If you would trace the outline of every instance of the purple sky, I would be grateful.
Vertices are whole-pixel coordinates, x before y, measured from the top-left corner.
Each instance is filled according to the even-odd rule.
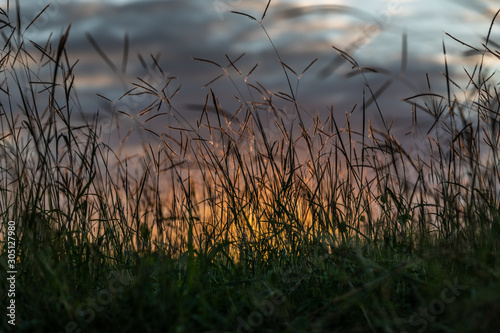
[[[430,75],[435,91],[442,91],[445,81],[440,72],[444,72],[442,41],[446,43],[452,78],[462,84],[466,84],[463,67],[472,68],[479,57],[463,57],[466,48],[445,35],[446,32],[480,49],[497,8],[492,0],[456,1],[381,1],[366,0],[352,1],[324,1],[274,0],[271,4],[263,22],[284,61],[299,74],[314,58],[319,59],[301,79],[298,97],[299,103],[311,113],[325,114],[331,104],[341,119],[356,103],[360,106],[364,82],[360,76],[347,76],[353,72],[345,61],[336,63],[338,57],[332,45],[350,52],[361,66],[385,69],[382,73],[366,75],[372,89],[376,90],[392,76],[393,82],[381,97],[379,103],[387,120],[394,120],[394,126],[404,133],[410,128],[410,107],[400,99],[427,91],[425,72]],[[168,0],[164,1],[104,0],[53,0],[51,6],[25,34],[26,38],[43,44],[52,32],[55,41],[66,26],[72,24],[68,50],[73,61],[80,60],[76,68],[78,94],[85,113],[92,114],[99,108],[103,110],[112,108],[97,93],[114,101],[132,86],[129,82],[148,76],[138,57],[138,53],[151,65],[150,54],[159,55],[159,62],[168,75],[178,77],[172,84],[172,92],[182,83],[182,88],[174,100],[175,107],[189,120],[194,120],[200,111],[188,106],[202,103],[209,89],[201,87],[222,72],[211,64],[194,61],[192,57],[209,59],[226,65],[225,53],[233,60],[242,53],[248,53],[237,65],[245,74],[258,62],[259,66],[248,82],[258,81],[270,90],[289,92],[283,72],[270,43],[258,23],[242,16],[229,13],[230,9],[261,17],[268,0],[251,1],[235,0]],[[122,67],[124,36],[129,34],[130,50],[125,76],[115,73],[97,53],[89,41],[87,34],[91,35],[119,71]],[[228,112],[234,112],[232,98],[237,92],[229,79],[225,77],[218,80],[212,87]],[[20,0],[22,21],[26,26],[50,0]],[[407,65],[402,73],[402,43],[403,33],[407,33]],[[130,102],[123,102],[118,106],[131,113],[138,112]],[[377,112],[372,104],[367,114],[377,124]],[[237,86],[242,87],[242,79],[232,70],[231,75]],[[494,31],[492,40],[500,42],[498,26]],[[165,124],[159,122],[150,126],[160,131]],[[498,65],[491,59],[487,59],[487,64],[493,68]],[[0,4],[4,9],[8,1],[2,0]],[[10,1],[10,7],[14,7],[16,2]]]

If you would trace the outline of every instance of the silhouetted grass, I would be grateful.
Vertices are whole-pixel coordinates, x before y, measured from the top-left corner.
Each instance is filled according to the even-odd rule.
[[[498,324],[499,298],[498,265],[500,226],[499,196],[499,96],[495,77],[479,62],[472,73],[467,87],[461,88],[448,78],[446,95],[431,91],[407,98],[409,110],[426,114],[436,120],[427,135],[426,154],[406,151],[391,131],[391,123],[378,108],[383,129],[375,129],[367,119],[366,110],[378,97],[367,84],[366,97],[352,108],[362,111],[362,124],[351,124],[350,114],[341,120],[333,110],[323,118],[313,115],[295,98],[300,78],[315,62],[305,66],[300,74],[283,62],[275,48],[289,91],[269,91],[253,77],[255,66],[248,72],[239,71],[243,56],[220,64],[208,59],[194,59],[218,67],[222,74],[207,84],[208,92],[197,121],[188,120],[174,103],[178,88],[153,57],[148,81],[139,78],[121,99],[144,95],[147,106],[132,113],[113,108],[113,120],[128,117],[142,122],[143,129],[153,139],[142,143],[142,154],[129,156],[119,147],[111,147],[99,113],[93,118],[83,113],[73,89],[75,63],[70,63],[65,46],[69,36],[69,27],[54,44],[39,45],[23,38],[19,21],[4,11],[2,17],[0,148],[2,233],[7,229],[7,220],[17,222],[17,317],[15,329],[2,320],[3,329],[24,332],[174,331],[178,332],[253,331],[325,332],[404,331],[490,331]],[[224,78],[233,81],[238,107],[232,111],[223,107],[212,84]],[[146,128],[149,123],[168,116],[177,123],[161,134]],[[363,78],[365,71],[348,52],[334,48]],[[487,41],[480,53],[499,57]],[[239,13],[258,22],[272,43],[263,23],[265,11],[260,20],[248,14]],[[6,262],[7,241],[3,241],[2,262]],[[453,295],[451,285],[461,285]],[[98,43],[90,36],[93,46],[99,49]],[[6,267],[0,276],[6,282]],[[459,91],[466,99],[454,97]]]

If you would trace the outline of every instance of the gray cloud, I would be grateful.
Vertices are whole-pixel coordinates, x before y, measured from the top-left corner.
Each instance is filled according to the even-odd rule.
[[[278,90],[289,93],[284,74],[271,45],[258,23],[245,17],[218,10],[214,1],[179,0],[161,1],[79,1],[55,0],[52,5],[26,33],[26,37],[42,44],[52,32],[55,41],[65,27],[72,24],[68,50],[73,61],[79,60],[76,70],[79,93],[85,112],[90,114],[105,106],[104,101],[96,97],[96,92],[115,100],[132,86],[128,83],[124,87],[122,82],[130,82],[147,74],[139,59],[138,54],[152,67],[153,62],[150,54],[157,56],[162,67],[169,75],[178,77],[182,88],[176,99],[178,107],[189,117],[195,117],[199,113],[187,110],[186,105],[201,104],[208,91],[200,88],[222,72],[211,64],[194,61],[192,57],[209,59],[227,66],[226,53],[232,60],[244,52],[248,53],[237,65],[245,74],[257,63],[261,64],[249,80],[257,80],[271,90]],[[285,62],[299,74],[314,58],[319,60],[300,81],[299,103],[312,112],[324,113],[331,104],[341,117],[356,104],[361,105],[365,82],[359,74],[349,78],[350,64],[340,58],[331,45],[347,50],[362,66],[384,68],[385,73],[366,75],[373,90],[377,91],[392,76],[393,82],[380,97],[379,104],[390,119],[396,119],[403,133],[408,120],[409,106],[400,99],[426,90],[425,72],[433,77],[434,89],[443,90],[445,81],[439,72],[444,70],[441,43],[444,35],[429,37],[440,29],[440,7],[436,5],[435,15],[424,9],[425,17],[421,17],[412,1],[400,3],[400,11],[387,16],[387,3],[378,3],[378,7],[367,7],[362,0],[348,5],[329,6],[319,5],[297,6],[291,1],[274,1],[265,20],[265,25]],[[125,78],[114,72],[97,53],[87,38],[89,33],[117,69],[122,67],[125,33],[130,37],[130,54]],[[267,2],[223,1],[225,8],[247,12],[259,18]],[[230,105],[236,90],[229,79],[221,78],[212,86],[225,105]],[[49,1],[21,1],[23,22],[25,27]],[[406,74],[407,85],[400,79],[402,34],[405,30],[409,35],[408,67]],[[445,22],[453,22],[466,10],[456,5]],[[451,53],[465,49],[456,42],[446,39]],[[371,104],[368,115],[376,122],[378,112]],[[489,2],[485,1],[476,6],[483,16]],[[234,71],[230,70],[237,85],[242,87],[242,80]],[[450,68],[455,77],[462,71],[461,66]],[[454,30],[454,25],[445,27],[449,32]],[[360,37],[364,40],[355,44]]]

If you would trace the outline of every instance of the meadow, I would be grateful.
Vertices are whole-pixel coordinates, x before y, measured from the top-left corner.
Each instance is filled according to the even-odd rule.
[[[0,214],[2,218],[2,306],[9,314],[9,299],[15,299],[15,327],[7,314],[2,316],[2,331],[25,332],[411,332],[492,332],[500,323],[500,98],[496,74],[483,65],[485,57],[500,57],[489,31],[480,50],[462,42],[464,49],[477,52],[479,60],[464,88],[448,77],[447,63],[442,64],[446,82],[445,92],[432,90],[432,82],[427,83],[430,91],[406,98],[415,130],[420,129],[419,114],[434,120],[426,133],[423,151],[408,151],[392,131],[394,125],[377,103],[381,93],[367,83],[363,99],[352,103],[362,122],[351,123],[351,113],[332,111],[323,118],[312,113],[295,98],[299,80],[315,63],[306,64],[302,73],[281,62],[279,50],[275,49],[288,91],[269,91],[253,76],[255,67],[245,73],[239,68],[245,57],[231,58],[224,65],[208,59],[192,59],[220,69],[220,75],[206,85],[206,99],[195,122],[185,118],[183,110],[174,102],[179,87],[152,56],[145,68],[155,75],[137,79],[121,99],[143,96],[147,106],[130,112],[114,108],[111,121],[103,122],[103,114],[82,110],[74,86],[76,63],[72,63],[66,49],[70,28],[43,46],[24,39],[20,19],[2,10],[0,20],[3,45],[0,54]],[[130,154],[126,148],[130,133],[119,128],[122,119],[137,120],[148,139]],[[212,83],[226,79],[234,81],[235,110],[223,106]],[[361,78],[374,69],[361,67],[352,55],[333,47]],[[11,263],[9,237],[15,237],[15,298],[9,296]],[[153,132],[147,125],[169,116],[176,121],[164,132]],[[269,2],[261,17],[232,13],[261,26],[263,35]],[[366,115],[367,106],[376,108],[382,128],[375,128]],[[120,135],[121,145],[110,145],[111,135]],[[273,126],[262,124],[270,118]]]

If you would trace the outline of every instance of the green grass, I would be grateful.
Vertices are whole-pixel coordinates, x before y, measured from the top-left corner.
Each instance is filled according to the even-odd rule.
[[[499,324],[500,298],[499,265],[500,217],[499,182],[500,96],[495,78],[480,61],[469,75],[470,83],[462,89],[447,77],[447,93],[432,92],[408,98],[408,110],[430,116],[436,122],[427,135],[426,154],[406,151],[391,132],[390,119],[384,119],[384,110],[376,110],[386,128],[376,129],[368,122],[367,105],[375,90],[366,86],[367,100],[358,101],[352,108],[363,115],[361,127],[352,123],[349,114],[342,120],[333,109],[324,118],[312,116],[296,97],[300,75],[282,62],[287,92],[268,91],[253,76],[254,71],[240,72],[241,58],[228,58],[227,66],[197,58],[221,69],[221,78],[233,81],[238,107],[231,111],[222,106],[212,83],[197,121],[187,121],[175,104],[176,84],[153,59],[148,82],[139,79],[122,99],[140,96],[147,107],[125,114],[116,107],[112,119],[133,118],[149,137],[140,154],[128,156],[121,147],[111,146],[99,117],[85,116],[74,90],[74,63],[70,63],[65,46],[70,30],[45,45],[36,45],[23,38],[19,21],[2,12],[4,45],[1,54],[0,213],[2,217],[2,287],[7,279],[7,221],[16,221],[16,327],[8,324],[9,317],[2,316],[2,331],[26,332],[103,332],[118,331],[231,332],[489,332]],[[176,123],[163,133],[147,129],[151,121],[168,117]],[[336,50],[363,76],[366,72],[348,53]],[[7,306],[7,288],[2,288],[2,306]],[[482,49],[483,57],[495,54],[489,47]],[[263,115],[273,119],[272,132]]]

